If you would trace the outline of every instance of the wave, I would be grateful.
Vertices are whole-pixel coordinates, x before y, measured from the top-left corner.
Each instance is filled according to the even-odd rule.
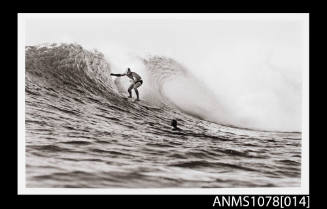
[[[96,50],[88,50],[77,44],[43,44],[39,45],[26,47],[26,93],[30,93],[39,94],[35,89],[55,89],[63,94],[68,93],[75,101],[86,102],[79,98],[84,95],[92,101],[105,103],[110,100],[110,107],[117,109],[124,110],[124,106],[129,105],[121,98],[127,95],[127,89],[129,85],[128,79],[123,77],[111,77],[112,68],[112,61],[108,62],[103,53]],[[144,82],[140,89],[141,99],[158,106],[171,108],[196,118],[233,127],[237,127],[255,129],[253,126],[249,127],[238,118],[234,111],[224,104],[207,87],[182,64],[171,58],[160,56],[149,56],[147,57],[137,57],[142,69],[132,69],[141,74]],[[122,73],[125,69],[117,69]]]
[[[112,92],[114,86],[111,78],[110,77],[110,66],[104,59],[104,55],[96,50],[92,52],[84,49],[80,45],[74,44],[63,44],[59,45],[53,44],[46,46],[43,45],[39,46],[30,46],[26,47],[26,71],[31,75],[41,78],[44,82],[43,84],[55,87],[74,87],[84,92],[90,91],[93,93],[96,91],[101,91]]]
[[[117,104],[116,108],[123,105],[121,98],[127,93],[126,91],[128,84],[120,78],[114,79],[109,75],[112,72],[110,63],[105,59],[103,54],[96,50],[87,50],[77,44],[44,44],[35,46],[26,46],[26,93],[35,92],[35,88],[52,89],[73,95],[74,100],[84,101],[79,99],[79,95],[83,95],[92,100],[98,102],[98,98],[94,99],[94,97],[99,96]],[[141,88],[143,99],[151,103],[172,108],[177,108],[184,112],[203,119],[208,112],[208,100],[205,101],[203,96],[199,98],[199,92],[195,92],[199,88],[199,84],[183,65],[170,58],[155,56],[140,59],[146,69],[144,77],[146,81]],[[176,82],[190,89],[177,89]],[[197,96],[191,96],[189,93],[190,90]],[[175,88],[174,94],[170,93],[172,88]],[[177,97],[184,97],[183,102]],[[189,101],[192,97],[195,101]],[[199,106],[199,100],[203,107]]]

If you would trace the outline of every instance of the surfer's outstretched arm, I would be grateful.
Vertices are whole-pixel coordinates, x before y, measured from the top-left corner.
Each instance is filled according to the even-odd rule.
[[[127,75],[125,73],[123,74],[118,74],[110,73],[111,76],[115,76],[119,77]]]

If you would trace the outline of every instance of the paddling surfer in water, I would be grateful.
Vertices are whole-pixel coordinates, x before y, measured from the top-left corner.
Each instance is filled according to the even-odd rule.
[[[116,74],[112,73],[109,75],[114,76],[118,76],[118,77],[122,76],[126,76],[131,79],[132,83],[128,88],[129,98],[132,98],[132,90],[133,88],[137,96],[137,99],[134,101],[140,101],[139,97],[139,93],[137,89],[139,87],[143,84],[143,80],[142,80],[141,76],[136,73],[131,71],[129,67],[126,72],[127,73],[121,74]]]
[[[176,131],[180,131],[183,129],[178,128],[177,125],[177,120],[175,119],[174,118],[171,122],[171,126],[173,127],[172,130]]]

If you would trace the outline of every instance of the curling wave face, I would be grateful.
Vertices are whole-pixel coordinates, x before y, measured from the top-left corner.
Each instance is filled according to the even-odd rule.
[[[113,80],[110,76],[112,68],[101,52],[87,50],[76,44],[52,44],[26,47],[25,107],[26,153],[26,165],[27,187],[139,187],[213,187],[300,186],[301,133],[268,132],[244,129],[212,123],[216,118],[215,112],[226,114],[224,110],[199,81],[179,63],[173,59],[157,56],[141,59],[146,69],[145,82],[140,88],[141,97],[161,108],[152,108],[123,100],[125,85],[121,79]],[[179,127],[184,131],[178,132],[171,130],[170,123],[175,117],[178,121]]]

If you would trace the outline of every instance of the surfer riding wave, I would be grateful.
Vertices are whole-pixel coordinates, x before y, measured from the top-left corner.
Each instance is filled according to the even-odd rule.
[[[136,94],[137,98],[135,101],[140,101],[139,97],[139,93],[137,88],[138,88],[143,84],[143,80],[142,80],[141,76],[136,73],[131,71],[129,67],[126,72],[127,73],[121,74],[116,74],[112,73],[109,75],[114,76],[118,76],[118,77],[122,76],[126,76],[131,79],[132,83],[128,88],[129,98],[132,98],[132,90],[133,88]]]

